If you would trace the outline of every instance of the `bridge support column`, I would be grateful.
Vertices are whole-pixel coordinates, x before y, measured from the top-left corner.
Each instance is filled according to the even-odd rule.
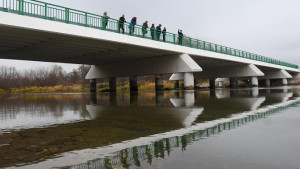
[[[129,79],[130,87],[130,91],[138,91],[137,76],[130,76]]]
[[[96,86],[97,82],[96,79],[91,79],[90,82],[90,92],[96,92]]]
[[[270,79],[265,79],[265,86],[270,86],[271,84],[271,83]]]
[[[258,78],[256,77],[251,77],[251,86],[254,87],[258,87]]]
[[[193,73],[189,72],[185,72],[187,73],[184,73],[184,89],[189,90],[195,89],[194,88],[194,77]]]
[[[286,78],[282,79],[282,85],[288,85],[288,82]]]
[[[237,88],[238,86],[238,80],[235,78],[230,78],[230,88]]]
[[[179,89],[179,80],[175,80],[174,83],[174,89]]]
[[[209,85],[210,89],[215,89],[215,79],[214,78],[210,78],[209,81]]]
[[[156,91],[160,91],[164,90],[163,80],[162,75],[155,75],[155,89]]]
[[[116,92],[116,78],[115,77],[111,77],[110,79],[109,77],[109,91],[112,92]]]
[[[218,85],[221,89],[223,86],[223,81],[219,81],[218,84]]]

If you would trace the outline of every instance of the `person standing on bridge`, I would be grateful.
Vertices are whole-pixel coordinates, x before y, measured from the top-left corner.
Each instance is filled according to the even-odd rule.
[[[153,23],[150,29],[152,40],[156,39],[154,38],[155,32],[155,25]]]
[[[163,36],[163,40],[165,43],[166,39],[166,28],[165,26],[162,32]]]
[[[159,24],[156,28],[157,39],[159,42],[160,38],[161,32],[161,26],[163,25]]]
[[[144,35],[148,33],[148,32],[147,28],[148,30],[148,21],[145,21],[143,24],[142,29],[143,38],[146,36]]]
[[[106,29],[106,28],[108,24],[109,16],[108,18],[107,12],[104,12],[103,16],[102,17],[102,29]]]
[[[134,29],[137,22],[137,17],[133,17],[129,26],[130,31],[130,35],[132,35],[134,33]]]
[[[182,45],[183,35],[182,30],[178,29],[178,42],[181,46]]]
[[[120,29],[122,29],[122,33],[124,34],[124,23],[126,22],[124,13],[119,19],[119,28],[118,30],[120,33]]]

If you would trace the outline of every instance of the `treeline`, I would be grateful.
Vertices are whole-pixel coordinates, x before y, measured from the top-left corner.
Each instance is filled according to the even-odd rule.
[[[47,68],[42,68],[23,71],[19,71],[14,67],[0,66],[0,89],[4,89],[6,90],[12,88],[21,88],[34,86],[41,87],[49,86],[64,85],[68,85],[79,84],[85,86],[89,84],[89,81],[84,79],[89,70],[91,66],[85,65],[80,65],[77,69],[73,69],[73,71],[68,73],[61,66],[55,65],[50,68],[46,69]]]

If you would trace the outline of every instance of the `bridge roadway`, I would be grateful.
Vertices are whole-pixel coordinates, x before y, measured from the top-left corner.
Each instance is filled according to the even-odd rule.
[[[131,91],[138,91],[137,82],[137,76],[148,75],[155,75],[156,90],[163,90],[162,74],[173,74],[169,79],[175,81],[176,87],[179,80],[183,80],[185,89],[194,89],[194,79],[210,79],[211,87],[215,87],[215,79],[219,77],[220,85],[224,78],[228,78],[232,87],[237,86],[237,79],[249,80],[252,86],[258,86],[258,80],[265,80],[265,85],[270,85],[270,79],[281,79],[283,85],[287,85],[287,79],[292,78],[300,78],[299,70],[297,65],[292,64],[243,51],[195,39],[188,37],[184,37],[182,46],[178,44],[178,35],[167,32],[165,41],[160,37],[156,40],[152,40],[150,30],[143,36],[141,32],[141,26],[137,25],[133,34],[129,33],[128,24],[125,24],[125,34],[118,33],[118,21],[110,19],[107,27],[103,26],[103,17],[96,15],[55,5],[37,1],[29,0],[6,0],[0,3],[0,58],[7,59],[53,62],[83,64],[88,64],[93,65],[85,78],[91,80],[91,91],[94,92],[96,88],[96,79],[109,78],[110,90],[115,92],[116,88],[116,77],[129,77]],[[19,5],[7,5],[15,2]]]

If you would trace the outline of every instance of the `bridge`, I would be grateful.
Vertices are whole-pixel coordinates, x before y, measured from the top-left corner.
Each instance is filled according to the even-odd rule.
[[[169,78],[175,82],[177,88],[178,81],[183,80],[185,89],[194,89],[195,79],[210,79],[210,86],[214,88],[217,77],[220,83],[226,79],[230,80],[231,87],[237,86],[237,79],[249,80],[251,86],[259,86],[259,81],[263,81],[266,86],[270,85],[273,78],[281,81],[283,85],[287,85],[287,79],[292,78],[300,78],[298,65],[293,64],[249,52],[236,49],[209,42],[204,41],[185,36],[181,37],[176,34],[167,32],[164,34],[148,28],[146,33],[141,25],[137,25],[133,26],[128,23],[124,23],[124,33],[119,29],[120,25],[118,20],[111,18],[107,19],[102,16],[78,10],[56,5],[34,0],[2,0],[0,3],[0,58],[5,59],[10,59],[66,63],[85,64],[93,65],[85,78],[91,80],[91,92],[96,92],[96,79],[109,78],[109,85],[110,91],[116,91],[116,77],[129,77],[131,91],[138,91],[137,76],[150,75],[155,75],[155,84],[156,90],[163,90],[163,85],[162,74],[174,74]]]

